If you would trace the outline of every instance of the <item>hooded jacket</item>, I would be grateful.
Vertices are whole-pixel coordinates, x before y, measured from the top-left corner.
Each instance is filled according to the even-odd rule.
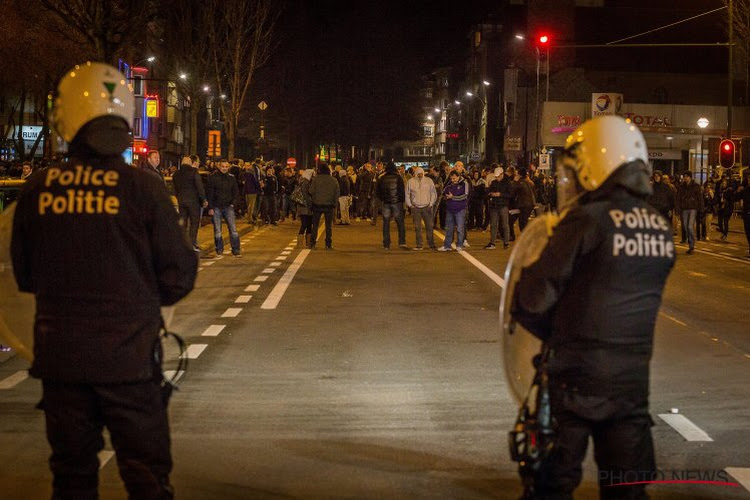
[[[423,175],[420,180],[419,175],[420,173],[424,174],[424,170],[420,167],[415,168],[415,175],[407,182],[405,195],[407,207],[425,208],[433,206],[437,201],[437,193],[434,183],[430,177]]]
[[[322,171],[312,180],[309,190],[313,207],[328,208],[333,208],[338,204],[339,192],[339,185],[336,179],[331,176],[330,172]]]

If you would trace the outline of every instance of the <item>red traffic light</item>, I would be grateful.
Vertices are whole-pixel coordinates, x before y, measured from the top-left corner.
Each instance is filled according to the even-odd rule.
[[[734,166],[735,160],[735,153],[736,149],[735,144],[732,140],[726,139],[721,141],[720,145],[719,158],[719,162],[722,167],[726,168],[730,168]]]
[[[546,46],[549,42],[549,36],[545,34],[546,35],[543,35],[539,36],[538,40],[540,44],[541,45]]]

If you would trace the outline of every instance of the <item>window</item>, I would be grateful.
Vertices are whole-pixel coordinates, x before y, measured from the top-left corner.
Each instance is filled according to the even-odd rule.
[[[432,134],[433,130],[432,126],[423,126],[423,134],[422,132],[423,137],[432,137]]]
[[[137,75],[133,77],[133,91],[135,96],[143,96],[144,94],[143,83],[142,77]]]
[[[481,43],[481,33],[480,31],[476,31],[474,35],[474,45],[475,47],[479,47]]]
[[[425,99],[431,99],[433,95],[433,89],[431,88],[427,88],[423,91]]]
[[[136,137],[143,137],[142,122],[142,118],[138,117],[136,117],[135,119],[134,117],[133,128],[133,135]]]

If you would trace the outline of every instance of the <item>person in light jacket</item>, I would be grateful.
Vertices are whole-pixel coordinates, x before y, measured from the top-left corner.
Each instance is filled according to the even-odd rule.
[[[415,228],[416,240],[416,245],[414,250],[423,250],[422,225],[422,221],[424,221],[425,231],[429,248],[436,250],[433,233],[434,213],[434,207],[437,202],[437,192],[433,181],[429,177],[425,176],[424,171],[421,167],[416,167],[414,171],[414,176],[407,182],[406,189],[406,205],[410,208]]]

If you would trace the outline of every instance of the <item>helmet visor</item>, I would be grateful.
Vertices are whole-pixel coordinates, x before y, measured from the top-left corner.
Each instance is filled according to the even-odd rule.
[[[576,203],[581,194],[585,191],[577,180],[577,175],[575,166],[575,159],[571,156],[564,153],[557,165],[557,181],[556,185],[557,195],[557,209],[559,213]]]

